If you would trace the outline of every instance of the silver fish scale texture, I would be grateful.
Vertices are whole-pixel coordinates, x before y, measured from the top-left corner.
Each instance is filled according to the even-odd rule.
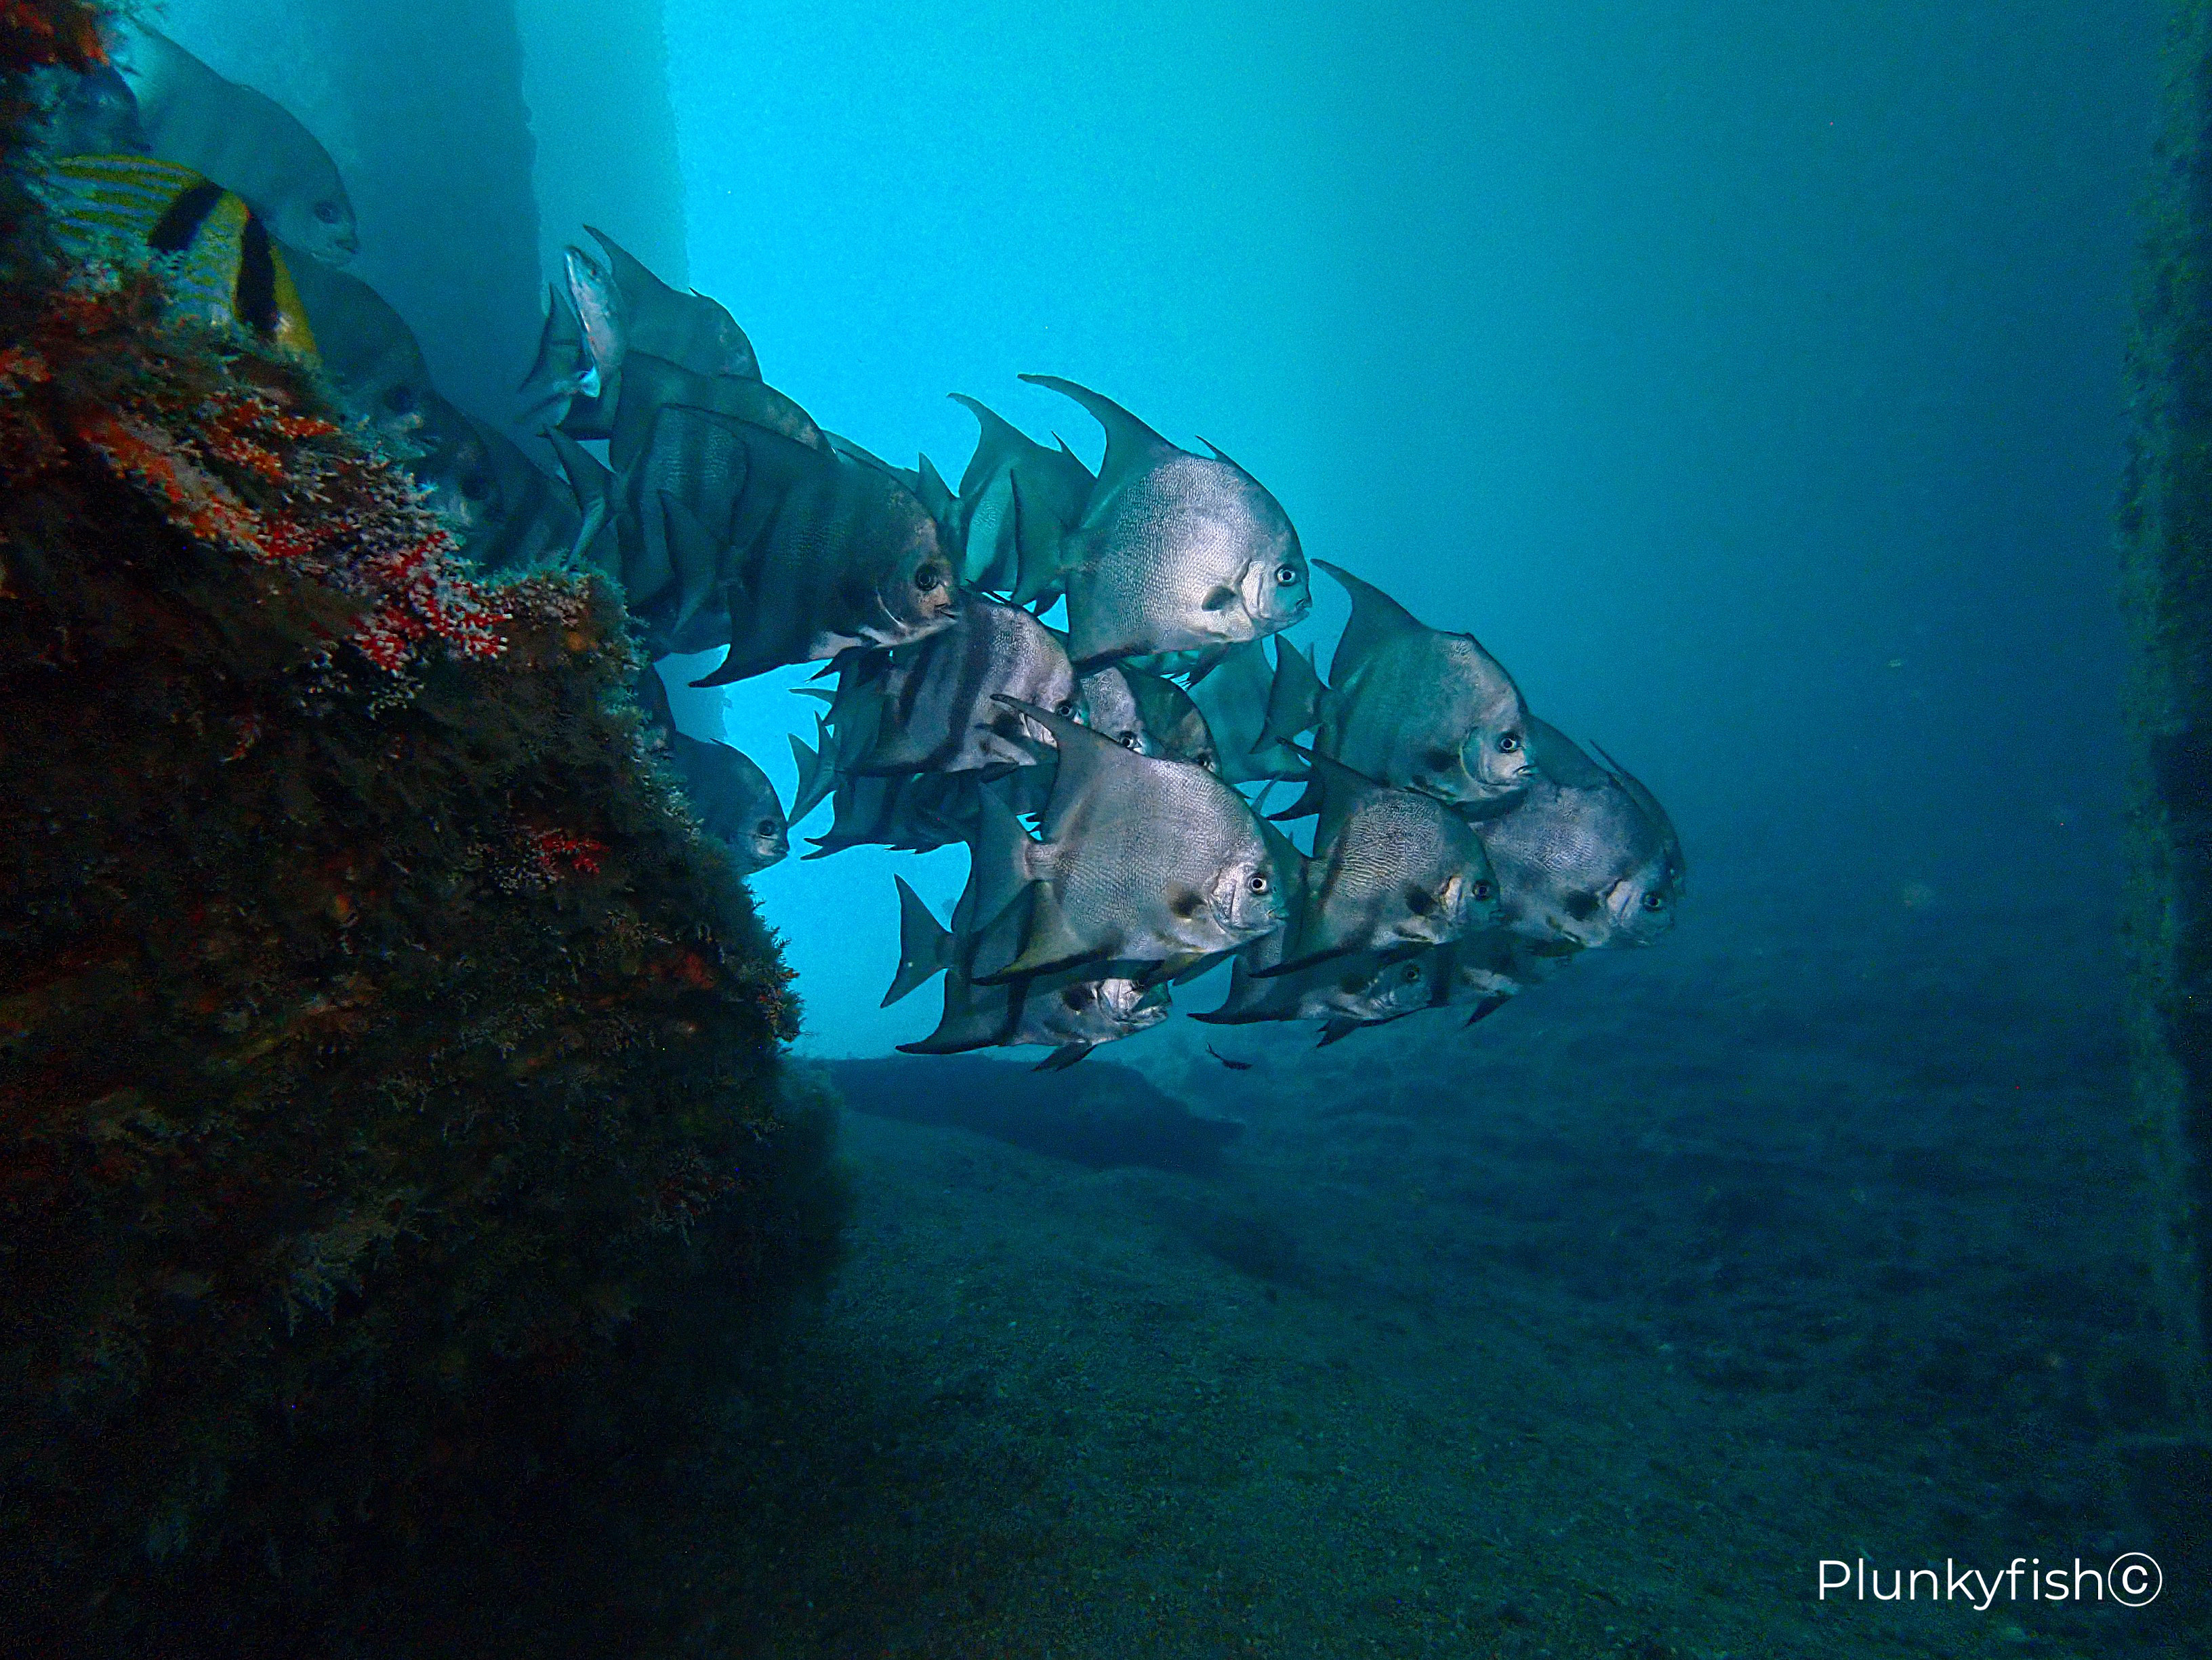
[[[1070,606],[1077,657],[1085,660],[1101,651],[1170,651],[1253,638],[1256,627],[1240,599],[1210,610],[1205,602],[1223,588],[1236,595],[1246,566],[1266,552],[1271,536],[1253,514],[1249,490],[1229,469],[1199,457],[1181,455],[1137,476],[1103,502],[1088,530],[1085,563],[1070,576]]]
[[[1176,947],[1200,949],[1224,948],[1241,941],[1222,929],[1208,904],[1188,918],[1176,915],[1170,903],[1183,894],[1210,899],[1224,871],[1258,863],[1263,849],[1256,829],[1242,800],[1201,770],[1170,762],[1140,763],[1159,772],[1154,787],[1122,794],[1108,785],[1098,793],[1121,799],[1087,802],[1055,843],[1058,888],[1064,909],[1073,918],[1129,918],[1150,938],[1132,937],[1139,930],[1126,930],[1122,946],[1132,954],[1170,954]]]
[[[1504,868],[1591,884],[1609,882],[1630,873],[1661,851],[1657,840],[1620,792],[1613,790],[1572,791],[1540,783],[1519,809],[1484,827],[1482,837],[1494,863]]]

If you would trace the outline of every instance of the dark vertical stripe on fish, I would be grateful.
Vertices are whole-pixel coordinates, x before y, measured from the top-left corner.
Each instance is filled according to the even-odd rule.
[[[174,254],[188,248],[224,193],[221,186],[204,181],[179,193],[145,237],[149,246],[160,254]]]
[[[268,233],[257,215],[248,215],[240,237],[240,251],[234,300],[234,311],[241,322],[264,338],[275,336],[281,320],[276,300],[276,271]]]

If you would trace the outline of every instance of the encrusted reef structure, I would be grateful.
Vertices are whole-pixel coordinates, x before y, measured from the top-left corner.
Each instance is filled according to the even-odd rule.
[[[552,572],[495,586],[466,569],[401,473],[342,426],[307,366],[167,313],[155,272],[63,264],[27,182],[25,71],[99,53],[88,13],[70,0],[0,0],[0,1651],[47,1653],[543,1652],[520,1604],[567,1594],[561,1647],[632,1652],[586,1585],[612,1560],[726,1375],[831,1259],[842,1204],[823,1092],[779,1063],[796,1010],[774,940],[639,738],[635,657],[618,599],[595,581]]]
[[[2185,0],[2173,11],[2166,117],[2157,154],[2138,318],[2130,367],[2135,428],[2121,513],[2124,589],[2133,645],[2128,700],[2131,742],[2130,929],[2132,969],[2130,1036],[2142,1123],[2153,1151],[2160,1202],[2156,1260],[2168,1323],[2179,1414],[2196,1436],[2155,1457],[2157,1487],[2212,1494],[2212,6]]]

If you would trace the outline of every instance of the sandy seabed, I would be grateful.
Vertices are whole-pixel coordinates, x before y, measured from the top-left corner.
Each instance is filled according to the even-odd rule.
[[[705,1472],[714,1499],[665,1554],[671,1578],[653,1593],[697,1652],[802,1657],[1457,1656],[2173,1656],[2209,1652],[2201,1495],[2142,1488],[2131,1460],[2167,1429],[2145,1315],[2145,1192],[2130,1129],[2113,984],[2078,968],[2112,955],[2097,920],[2023,962],[2014,919],[1916,903],[1841,938],[1808,944],[1749,904],[1652,952],[1589,960],[1471,1032],[1437,1013],[1317,1052],[1301,1030],[1176,1025],[1123,1049],[1143,1077],[1097,1058],[1058,1079],[973,1075],[847,1068],[846,1147],[860,1183],[854,1254],[791,1366],[738,1403],[731,1438]],[[1816,1593],[1820,1561],[2002,1570],[2015,1556],[2097,1566],[2139,1548],[2164,1551],[2167,1594],[2148,1609],[1925,1599],[1905,1606]]]

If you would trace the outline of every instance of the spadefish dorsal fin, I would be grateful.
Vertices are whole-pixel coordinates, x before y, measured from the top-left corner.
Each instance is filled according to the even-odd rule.
[[[556,427],[544,433],[564,473],[580,512],[588,512],[594,503],[606,503],[616,487],[615,475],[581,445]]]
[[[797,771],[794,795],[787,822],[793,828],[830,794],[835,784],[834,738],[825,722],[817,716],[817,745],[810,747],[794,734],[787,735]]]
[[[581,383],[576,364],[582,359],[584,348],[581,327],[561,286],[547,284],[548,306],[533,365],[516,390],[520,395],[536,390],[540,395],[530,408],[542,408],[578,391]]]
[[[1313,730],[1318,723],[1320,698],[1324,689],[1310,659],[1304,651],[1279,634],[1275,638],[1275,661],[1261,734],[1252,748],[1255,753],[1273,743],[1290,744],[1303,733]]]
[[[994,701],[1015,710],[1045,730],[1052,736],[1060,754],[1042,831],[1048,843],[1054,839],[1076,803],[1117,769],[1163,764],[1139,756],[1103,734],[1053,712],[1000,694],[994,694]]]
[[[1098,421],[1106,433],[1106,449],[1097,478],[1103,489],[1109,491],[1129,475],[1166,458],[1186,453],[1115,402],[1075,383],[1055,377],[1024,374],[1020,379],[1060,393],[1082,404]]]
[[[1009,503],[1007,512],[1012,519],[1016,573],[1012,594],[1014,603],[1026,606],[1058,597],[1062,586],[1061,548],[1066,538],[1066,528],[1059,524],[1049,513],[1035,511],[1025,505],[1018,470],[1008,474]]]
[[[988,481],[1003,465],[1011,467],[1042,447],[1003,417],[976,399],[959,392],[948,395],[977,418],[980,430],[976,446],[960,481],[960,494],[965,498]]]
[[[1316,560],[1312,562],[1346,588],[1352,604],[1352,614],[1333,657],[1329,684],[1341,688],[1349,674],[1386,642],[1406,634],[1432,633],[1388,594],[1331,563]]]
[[[978,788],[979,814],[977,831],[972,846],[970,886],[973,902],[970,912],[973,930],[979,935],[994,927],[1029,888],[1032,879],[1029,851],[1036,845],[1007,801],[1003,784],[995,783]]]
[[[1231,469],[1249,482],[1258,487],[1259,482],[1248,470],[1209,439],[1200,435],[1197,440],[1205,445],[1212,459]]]
[[[937,973],[954,966],[954,936],[942,926],[902,876],[894,876],[900,905],[900,958],[896,975],[879,1007],[888,1007],[904,997]]]
[[[681,301],[686,296],[657,276],[647,266],[603,232],[587,224],[583,228],[604,248],[609,261],[609,271],[626,308],[635,312],[641,303],[666,305]]]
[[[1209,749],[1213,748],[1212,731],[1197,704],[1185,689],[1164,677],[1123,665],[1122,673],[1146,731],[1163,747],[1186,744],[1194,735],[1191,724],[1195,722],[1197,732],[1204,734]],[[1174,758],[1188,759],[1188,755],[1178,753]]]
[[[1265,815],[1266,821],[1279,823],[1320,815],[1326,804],[1326,792],[1318,779],[1309,771],[1301,795],[1288,807]]]
[[[686,503],[669,492],[656,492],[662,518],[662,532],[670,563],[676,573],[678,585],[678,613],[671,632],[683,629],[703,606],[717,587],[721,548],[716,538]]]
[[[1528,760],[1552,782],[1571,789],[1601,789],[1616,782],[1612,775],[1555,727],[1531,714],[1527,722],[1525,732]]]
[[[927,455],[921,452],[917,458],[915,494],[931,516],[941,524],[949,524],[957,504],[955,496]]]
[[[1288,835],[1270,821],[1255,816],[1265,847],[1276,865],[1279,879],[1289,885],[1291,897],[1303,891],[1306,872],[1307,858]]]
[[[1651,791],[1606,750],[1592,744],[1615,782],[1653,821],[1662,836],[1669,865],[1678,880],[1687,871],[1679,836],[1668,814]]]
[[[1322,793],[1314,843],[1317,857],[1334,844],[1346,821],[1360,803],[1387,790],[1388,786],[1333,758],[1317,752],[1289,746],[1305,760],[1310,769],[1311,785]]]

